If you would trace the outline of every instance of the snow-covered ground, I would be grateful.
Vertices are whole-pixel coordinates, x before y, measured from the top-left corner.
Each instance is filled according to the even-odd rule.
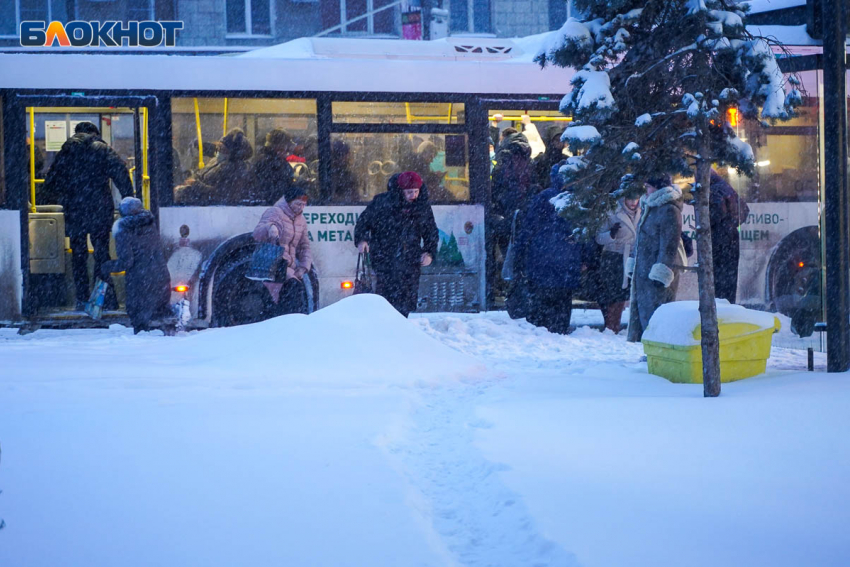
[[[701,385],[676,385],[647,374],[641,348],[616,335],[582,326],[569,336],[556,336],[500,313],[423,315],[405,321],[378,297],[356,295],[308,317],[288,316],[246,327],[212,330],[171,338],[153,332],[134,337],[130,330],[41,331],[22,337],[0,329],[0,516],[7,524],[0,534],[0,566],[182,565],[559,566],[796,566],[850,565],[850,486],[850,453],[845,435],[850,423],[850,378],[805,370],[806,352],[774,348],[767,375],[725,385],[720,399],[703,400]],[[602,322],[597,312],[578,310],[573,320],[580,325]],[[815,365],[822,371],[826,360],[818,352]]]

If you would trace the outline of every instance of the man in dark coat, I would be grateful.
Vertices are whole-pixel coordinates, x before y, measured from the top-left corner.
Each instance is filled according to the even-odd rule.
[[[168,316],[171,291],[169,271],[159,233],[153,214],[145,209],[139,199],[129,197],[122,200],[119,206],[121,217],[114,225],[113,231],[118,259],[107,262],[102,268],[102,276],[108,277],[111,272],[125,272],[126,299],[126,310],[134,329],[134,334],[149,329],[152,318]]]
[[[273,129],[266,134],[265,144],[257,153],[257,157],[253,166],[253,176],[254,186],[252,200],[272,207],[293,186],[294,171],[287,159],[293,146],[292,140],[286,131],[279,129]]]
[[[405,317],[416,308],[421,267],[430,265],[436,256],[439,239],[438,231],[428,199],[427,190],[418,174],[409,171],[390,177],[387,191],[376,196],[359,218],[356,224],[354,238],[360,253],[370,252],[372,265],[377,275],[376,292],[385,298]]]
[[[515,210],[524,211],[527,203],[532,182],[531,155],[531,147],[526,137],[512,128],[508,128],[503,131],[503,138],[498,148],[496,157],[497,163],[493,172],[493,209],[496,214],[506,219],[512,216]]]
[[[126,165],[120,156],[101,139],[98,128],[91,122],[79,122],[75,128],[75,134],[65,142],[57,154],[45,180],[44,189],[47,195],[56,195],[64,211],[66,231],[72,248],[72,264],[77,310],[82,310],[89,297],[89,282],[87,266],[88,254],[87,236],[89,234],[94,251],[95,274],[99,274],[103,264],[109,260],[109,237],[114,215],[114,204],[109,180],[114,183],[122,197],[132,196],[133,188]],[[118,308],[111,284],[105,303],[107,309]]]
[[[581,287],[581,273],[586,247],[576,240],[571,223],[559,215],[550,200],[562,191],[560,179],[556,179],[551,187],[540,193],[530,203],[515,242],[517,267],[527,280],[528,294],[527,320],[534,325],[543,326],[553,333],[568,334],[570,325],[573,291]]]
[[[739,227],[749,214],[749,208],[732,187],[713,169],[711,170],[709,200],[711,227],[712,249],[716,297],[726,299],[731,303],[735,303],[737,291],[738,267],[740,255]]]

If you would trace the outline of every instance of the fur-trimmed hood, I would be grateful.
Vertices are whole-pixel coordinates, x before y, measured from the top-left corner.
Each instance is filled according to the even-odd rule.
[[[659,207],[666,204],[671,203],[678,207],[681,211],[683,207],[683,196],[680,188],[675,184],[659,189],[650,195],[641,196],[640,203],[641,208],[652,208]]]

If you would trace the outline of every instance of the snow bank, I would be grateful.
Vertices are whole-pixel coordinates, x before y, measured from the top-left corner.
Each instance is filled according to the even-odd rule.
[[[9,345],[20,351],[9,377],[23,381],[60,381],[80,378],[57,373],[57,368],[86,366],[85,379],[168,379],[175,385],[194,382],[239,380],[252,389],[264,387],[311,387],[354,388],[364,386],[406,386],[478,376],[485,369],[480,362],[443,345],[428,336],[393,309],[381,296],[360,295],[347,298],[311,315],[288,315],[249,325],[208,330],[177,337],[134,337],[122,328],[107,334],[83,339],[73,348],[53,349],[42,341],[22,341]],[[117,353],[127,362],[123,364],[91,364],[102,357],[104,352]],[[38,363],[32,358],[38,352],[57,352]]]
[[[700,344],[700,340],[694,338],[694,331],[700,326],[699,301],[678,301],[663,305],[656,310],[651,319],[648,327],[643,335],[643,340],[682,346],[692,346]],[[774,314],[755,310],[747,309],[739,305],[734,305],[723,299],[716,299],[718,323],[747,323],[755,325],[762,329],[774,328]]]

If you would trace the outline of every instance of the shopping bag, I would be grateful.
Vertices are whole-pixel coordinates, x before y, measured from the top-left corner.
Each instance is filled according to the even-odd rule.
[[[85,306],[85,312],[92,318],[96,320],[100,319],[102,315],[108,284],[100,279],[97,279],[90,297]]]
[[[358,254],[356,273],[353,294],[374,293],[371,275],[371,264],[368,252]]]
[[[515,243],[516,233],[516,223],[519,210],[516,210],[514,214],[511,226],[511,234],[509,244],[504,259],[501,274],[503,280],[509,282],[513,280],[515,276],[516,266],[516,247]]]
[[[268,243],[259,243],[256,246],[252,255],[251,263],[246,276],[250,280],[262,282],[283,282],[286,278],[286,271],[287,263],[283,257],[284,249],[276,244]]]

